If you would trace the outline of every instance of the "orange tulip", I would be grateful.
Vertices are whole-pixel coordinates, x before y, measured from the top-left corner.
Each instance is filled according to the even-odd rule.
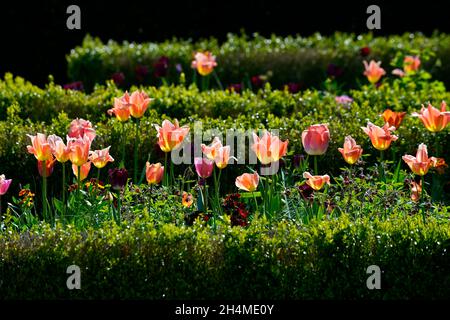
[[[416,202],[420,199],[420,196],[422,192],[422,185],[421,181],[418,183],[414,181],[412,181],[411,184],[411,199]]]
[[[252,192],[256,190],[258,186],[259,182],[259,176],[257,172],[256,172],[252,174],[248,173],[245,173],[240,176],[237,177],[235,181],[235,185],[240,189],[245,191]]]
[[[434,162],[436,158],[433,157],[429,158],[428,156],[427,147],[425,144],[421,143],[418,148],[416,155],[416,157],[409,155],[404,155],[402,158],[408,165],[413,172],[414,173],[421,176],[425,175],[428,171],[430,167],[432,167]]]
[[[100,169],[104,167],[105,167],[108,162],[114,162],[114,160],[110,154],[109,153],[110,146],[106,148],[105,149],[92,151],[89,152],[90,154],[88,159],[94,164],[94,166]]]
[[[130,112],[131,106],[130,97],[127,91],[121,98],[114,98],[114,106],[113,108],[108,110],[108,114],[110,115],[115,114],[116,118],[120,121],[123,122],[127,121],[130,117],[131,111]]]
[[[164,120],[161,127],[155,125],[156,130],[158,131],[157,135],[158,143],[160,147],[163,152],[169,152],[179,147],[189,132],[189,127],[186,126],[180,127],[177,119],[173,125],[169,120]]]
[[[80,181],[82,181],[87,178],[88,175],[91,168],[91,162],[87,162],[80,166]],[[78,166],[74,164],[72,164],[72,169],[75,176],[78,180]]]
[[[307,179],[306,182],[311,188],[317,191],[321,189],[324,185],[325,183],[330,184],[330,177],[327,175],[322,175],[324,176],[318,175],[314,176],[312,175],[308,172],[304,172],[303,175],[304,178]]]
[[[267,164],[278,161],[282,157],[286,155],[287,151],[288,144],[288,140],[284,141],[284,142],[279,139],[279,137],[273,135],[269,132],[265,131],[263,136],[261,139],[255,132],[253,135],[254,144],[252,145],[252,149],[255,153],[257,157],[262,164]]]
[[[417,71],[419,69],[421,62],[419,57],[415,56],[407,56],[404,58],[403,65],[403,66],[405,73],[409,73]]]
[[[219,169],[223,169],[227,166],[230,159],[238,160],[234,157],[230,157],[230,146],[223,146],[219,138],[215,137],[212,143],[208,147],[204,144],[201,145],[202,151],[209,160],[214,160],[216,165]]]
[[[47,140],[49,144],[53,155],[56,159],[59,162],[64,163],[68,161],[69,160],[70,148],[64,144],[64,143],[61,137],[54,135],[50,135]]]
[[[164,166],[161,165],[161,163],[151,164],[148,162],[146,162],[146,178],[148,183],[151,184],[156,184],[160,183],[163,177],[164,171]]]
[[[36,136],[28,135],[27,135],[31,140],[32,146],[28,145],[27,149],[30,154],[34,154],[37,160],[41,161],[45,161],[50,159],[52,156],[51,149],[46,137],[46,135],[38,132]]]
[[[440,111],[429,103],[427,108],[425,109],[423,105],[420,113],[413,112],[412,116],[416,116],[420,118],[427,129],[432,132],[438,132],[443,130],[447,125],[450,121],[450,111],[446,111],[446,104],[443,100],[441,104],[441,109]]]
[[[96,132],[91,123],[92,122],[83,119],[79,119],[77,118],[72,121],[70,125],[68,136],[71,138],[75,138],[82,137],[86,135],[90,138],[91,142],[96,136]]]
[[[381,62],[376,62],[372,59],[368,65],[367,61],[363,61],[365,69],[364,74],[372,84],[377,83],[383,75],[387,74],[386,73],[384,69],[380,67]]]
[[[130,114],[135,118],[141,118],[144,114],[147,109],[149,104],[153,99],[149,98],[147,94],[145,92],[136,90],[132,93],[130,98],[129,99],[129,103],[131,104],[130,109]]]
[[[351,165],[357,162],[364,150],[360,147],[361,146],[356,144],[355,140],[350,136],[346,136],[343,148],[338,148],[339,152],[343,155],[344,159],[347,163]]]
[[[91,144],[91,141],[88,136],[85,135],[83,138],[69,138],[68,141],[68,148],[70,149],[69,158],[72,163],[73,164],[77,166],[81,166],[85,164],[88,160],[89,156],[89,152]]]
[[[406,114],[406,112],[395,112],[389,109],[386,109],[381,115],[383,118],[385,123],[389,123],[389,125],[394,127],[397,129],[398,129]]]
[[[448,166],[443,158],[439,158],[431,157],[432,161],[432,165],[436,170],[439,174],[443,174],[445,170]]]
[[[183,190],[182,197],[182,205],[187,208],[191,207],[191,206],[193,203],[193,198],[192,194],[188,193],[184,191]]]
[[[311,126],[307,129],[302,132],[302,143],[306,153],[310,155],[323,155],[327,150],[329,144],[330,136],[329,130],[326,124],[317,124]]]
[[[366,134],[368,135],[371,140],[373,146],[377,149],[382,151],[388,149],[392,141],[397,141],[398,137],[390,133],[395,130],[395,127],[391,126],[387,123],[382,127],[379,127],[369,122],[368,123],[367,127],[361,127]]]
[[[56,159],[53,157],[48,160],[45,161],[45,173],[44,170],[44,161],[39,161],[38,159],[38,171],[41,177],[49,177],[53,172],[54,166]]]
[[[197,70],[200,75],[205,76],[211,73],[217,65],[216,61],[215,60],[216,58],[210,52],[206,51],[207,52],[197,52],[194,57],[194,59],[192,62],[191,67]]]

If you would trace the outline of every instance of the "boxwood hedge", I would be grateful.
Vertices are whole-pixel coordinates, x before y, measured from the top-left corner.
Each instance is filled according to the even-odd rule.
[[[285,221],[270,225],[262,219],[255,219],[248,228],[232,227],[223,223],[215,230],[196,222],[193,227],[183,227],[170,224],[156,225],[144,215],[129,225],[120,227],[111,222],[100,229],[80,232],[69,226],[52,228],[43,224],[26,233],[6,232],[0,235],[0,298],[5,299],[248,299],[440,299],[450,297],[450,230],[446,222],[430,219],[424,225],[419,217],[392,218],[385,221],[362,219],[353,222],[346,216],[304,226]],[[369,290],[366,285],[367,269],[371,265],[379,265],[381,272],[381,290]],[[81,268],[81,290],[67,290],[67,267],[74,264]]]
[[[390,73],[389,63],[398,54],[420,54],[433,56],[423,66],[437,78],[450,85],[450,35],[436,33],[429,38],[419,33],[378,37],[368,34],[359,35],[338,33],[327,37],[316,34],[308,37],[294,36],[285,37],[273,36],[266,38],[256,34],[252,36],[229,34],[227,40],[221,44],[214,38],[197,41],[172,39],[162,43],[131,43],[126,41],[120,44],[111,40],[106,43],[87,35],[81,46],[74,48],[67,56],[69,78],[75,81],[82,81],[86,89],[91,90],[95,84],[101,84],[118,72],[123,72],[123,86],[142,83],[156,85],[160,85],[162,81],[153,75],[155,62],[163,56],[169,57],[168,81],[177,83],[179,75],[179,69],[183,70],[189,83],[192,81],[193,73],[190,66],[195,50],[211,50],[217,57],[218,64],[217,72],[224,85],[235,83],[247,83],[252,76],[271,74],[270,81],[274,87],[279,88],[290,82],[301,83],[306,87],[319,87],[327,77],[327,69],[331,63],[343,71],[338,80],[347,87],[354,87],[362,78],[362,60],[367,59],[383,60],[383,65]],[[365,47],[370,48],[370,53],[367,57],[360,54],[360,50]],[[140,71],[144,66],[148,73],[144,76]]]

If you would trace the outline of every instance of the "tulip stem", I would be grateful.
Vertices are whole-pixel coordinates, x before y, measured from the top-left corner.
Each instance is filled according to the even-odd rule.
[[[223,90],[223,86],[216,72],[214,71],[213,70],[213,75],[216,81],[218,86],[219,86],[220,90]]]
[[[256,211],[257,213],[259,211],[257,201],[254,190],[252,193],[253,198],[255,203]]]
[[[65,219],[66,209],[66,172],[66,162],[62,163],[62,192],[63,210],[63,219]]]
[[[45,161],[44,159],[42,169],[43,167],[42,174],[42,199],[43,215],[44,221],[47,220],[47,203],[46,198],[47,188],[47,184],[46,173],[47,169],[46,164],[46,159]]]
[[[316,156],[318,155],[314,156],[314,169],[315,175],[318,175],[318,168],[317,157],[319,156]]]
[[[425,188],[425,184],[424,175],[422,175],[421,178],[421,183],[422,187],[421,194],[421,202],[422,206],[421,210],[422,210],[423,221],[425,224],[426,220],[426,214],[424,206],[425,204],[424,198]]]
[[[137,183],[138,169],[138,155],[139,139],[139,135],[140,119],[136,119],[135,133],[134,160],[134,180],[133,180],[135,184]]]
[[[167,175],[168,169],[167,165],[168,159],[168,154],[169,153],[165,152],[165,162],[164,169],[163,180],[163,184],[166,188],[168,186],[167,183]]]
[[[98,168],[97,171],[97,184],[99,184],[100,178],[100,170],[102,169]]]
[[[81,178],[80,180],[81,176],[81,166],[77,166],[77,173],[78,171],[77,177],[78,193],[77,191],[78,195],[78,200],[80,200],[81,196]]]
[[[1,194],[0,196],[0,221],[2,220],[1,217],[2,219],[1,213],[2,215],[2,207],[1,198]]]
[[[121,192],[120,189],[117,193],[117,198],[118,200],[117,205],[118,203],[117,210],[117,224],[120,225],[121,219]]]
[[[125,168],[125,161],[124,163],[125,155],[125,142],[126,138],[125,133],[125,124],[123,121],[122,126],[122,138],[121,151],[122,155],[121,162],[119,167],[121,168]]]

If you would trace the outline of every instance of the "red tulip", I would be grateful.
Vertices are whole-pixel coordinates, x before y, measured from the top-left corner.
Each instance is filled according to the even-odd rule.
[[[302,131],[302,141],[305,152],[311,155],[320,155],[324,154],[327,150],[329,143],[330,138],[330,134],[328,128],[326,124],[319,124],[310,126],[307,130]]]

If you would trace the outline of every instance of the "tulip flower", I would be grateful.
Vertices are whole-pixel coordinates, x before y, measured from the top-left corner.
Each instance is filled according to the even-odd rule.
[[[395,141],[399,138],[396,136],[391,134],[391,130],[392,131],[396,130],[394,126],[390,126],[387,122],[383,127],[379,127],[375,125],[370,122],[369,121],[367,127],[361,127],[366,134],[368,135],[371,140],[373,146],[378,150],[382,151],[388,149],[392,141]]]
[[[146,176],[147,182],[151,185],[160,183],[163,177],[164,171],[164,166],[161,165],[161,163],[151,164],[148,161],[146,164]]]
[[[306,184],[310,186],[313,189],[317,191],[321,189],[322,189],[325,184],[325,183],[330,184],[330,177],[327,175],[318,175],[312,176],[309,172],[305,172],[304,171],[303,176],[306,180]]]
[[[46,161],[39,161],[38,159],[38,171],[41,177],[48,177],[53,173],[54,165],[56,161],[56,158],[52,157],[52,158]],[[44,170],[44,163],[45,165],[45,173]]]
[[[427,129],[432,132],[438,132],[443,130],[447,125],[450,121],[450,111],[446,111],[446,104],[443,100],[441,104],[441,109],[440,111],[429,103],[426,109],[422,104],[422,108],[419,114],[415,112],[411,116],[416,116],[420,118]]]
[[[381,115],[383,118],[385,123],[389,123],[390,126],[395,128],[398,129],[406,114],[406,112],[395,112],[389,109],[386,109]]]
[[[12,179],[6,179],[5,175],[3,174],[1,175],[0,176],[0,196],[5,195],[8,190],[12,181]]]
[[[178,148],[182,143],[185,138],[189,132],[189,127],[187,126],[180,127],[177,119],[173,124],[168,120],[164,120],[161,127],[155,125],[157,132],[158,143],[162,151],[166,153]]]
[[[194,160],[196,171],[199,177],[205,179],[211,176],[214,166],[214,161],[210,160],[206,158],[198,157],[197,156]]]
[[[191,207],[191,206],[193,203],[193,198],[192,194],[188,193],[184,191],[183,190],[182,197],[182,205],[187,208]]]
[[[403,68],[406,74],[407,73],[416,72],[419,68],[421,63],[420,58],[417,56],[406,56],[404,59],[403,64]]]
[[[145,92],[136,90],[131,95],[128,101],[129,101],[130,105],[130,114],[135,118],[142,118],[142,117],[147,109],[149,104],[153,99],[149,98],[147,94]]]
[[[201,148],[203,153],[207,158],[214,161],[218,153],[219,148],[223,147],[223,146],[219,138],[217,137],[216,136],[213,140],[213,142],[208,146],[204,145],[206,144],[201,144]]]
[[[259,183],[259,176],[257,172],[256,172],[252,174],[248,173],[245,173],[240,176],[236,177],[235,183],[236,187],[242,190],[250,192],[254,192],[257,188]]]
[[[202,151],[205,156],[209,159],[214,161],[216,165],[219,169],[223,169],[227,166],[230,159],[238,160],[234,157],[230,157],[230,146],[223,146],[219,138],[215,137],[212,143],[208,147],[204,144],[201,145]]]
[[[40,161],[44,161],[49,160],[52,156],[52,154],[50,146],[47,140],[46,135],[38,132],[36,136],[31,135],[27,135],[31,140],[32,146],[28,145],[27,149],[30,154],[34,154],[35,158]]]
[[[397,68],[393,70],[392,69],[392,74],[400,77],[403,77],[407,74],[401,69]]]
[[[356,144],[355,140],[350,136],[346,136],[343,148],[338,148],[338,151],[343,155],[344,159],[347,163],[351,165],[357,162],[358,160],[361,156],[364,150],[360,147],[361,146]]]
[[[323,155],[327,150],[329,143],[330,138],[330,134],[328,128],[326,124],[317,124],[311,126],[307,129],[302,132],[302,143],[306,153],[310,155]]]
[[[205,76],[210,74],[214,69],[217,65],[216,61],[215,60],[216,58],[210,52],[206,51],[207,52],[197,52],[194,57],[194,59],[192,62],[191,67],[197,70],[200,75]]]
[[[91,122],[86,120],[77,118],[71,122],[68,135],[71,138],[83,138],[86,134],[92,142],[96,136],[96,132],[91,123]]]
[[[380,67],[381,62],[376,62],[372,59],[369,64],[367,61],[363,61],[365,69],[364,74],[366,76],[370,83],[374,84],[378,82],[382,76],[386,74],[385,70],[384,69]]]
[[[422,192],[422,185],[421,181],[418,183],[414,181],[412,181],[411,184],[411,199],[415,202],[416,202],[420,199]]]
[[[61,137],[54,135],[49,135],[47,139],[51,149],[51,152],[58,162],[63,163],[67,162],[69,159],[70,151],[70,147],[66,146]]]
[[[88,160],[90,160],[94,165],[96,167],[99,169],[105,167],[108,162],[114,162],[114,160],[110,154],[109,153],[110,146],[106,148],[101,150],[90,151],[89,154]]]
[[[256,133],[253,133],[253,142],[252,149],[255,153],[260,162],[265,165],[274,162],[279,161],[281,157],[285,156],[287,151],[288,140],[284,141],[284,142],[279,139],[279,137],[272,135],[270,132],[266,131],[261,139]]]
[[[108,172],[109,177],[112,189],[119,191],[123,189],[127,182],[128,178],[128,173],[126,169],[125,168],[117,169],[119,168],[115,168],[113,169],[109,169]]]
[[[428,156],[427,147],[425,144],[421,143],[418,148],[416,155],[416,157],[409,155],[404,155],[402,158],[408,165],[414,174],[416,174],[420,176],[424,176],[428,171],[432,167],[436,160],[437,159],[433,157],[429,158]]]
[[[132,105],[130,99],[128,92],[125,92],[125,93],[122,97],[118,98],[114,98],[114,106],[113,108],[108,110],[108,114],[110,115],[114,114],[119,121],[124,122],[128,120],[130,118],[131,112],[130,110]]]
[[[443,174],[446,167],[447,168],[448,166],[443,158],[439,158],[431,157],[433,165],[432,163],[432,165],[436,170],[439,174]]]
[[[77,166],[81,166],[87,162],[89,157],[89,152],[91,144],[91,142],[90,138],[86,135],[82,138],[81,137],[77,138],[70,138],[68,141],[68,148],[70,149],[69,158],[72,163],[73,164]]]
[[[82,181],[86,179],[88,175],[91,168],[91,161],[87,162],[81,166],[79,167],[74,164],[72,166],[73,173],[78,180],[79,178],[79,181]],[[78,172],[80,172],[80,177],[78,177]]]

